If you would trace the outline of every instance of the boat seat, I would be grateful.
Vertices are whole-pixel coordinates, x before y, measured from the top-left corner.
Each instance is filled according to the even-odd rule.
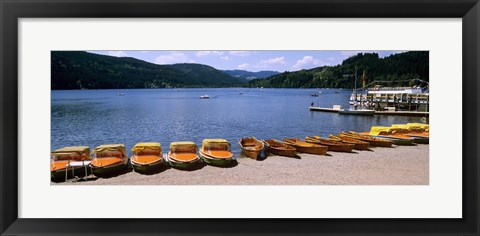
[[[161,158],[160,156],[154,155],[134,155],[132,158],[132,162],[140,164],[147,164],[159,161]]]
[[[198,155],[195,153],[188,153],[182,152],[178,152],[176,153],[170,153],[169,158],[170,158],[177,161],[184,162],[188,162],[193,161],[198,158]]]
[[[55,161],[51,162],[51,171],[62,169],[65,169],[69,162],[68,160],[63,160],[59,161]]]
[[[114,157],[103,157],[101,158],[96,158],[92,160],[91,165],[97,167],[107,166],[116,164],[121,162],[124,161],[124,158]]]
[[[232,153],[230,151],[220,150],[207,150],[203,152],[207,154],[207,155],[214,156],[212,157],[219,158],[228,159],[232,157]]]

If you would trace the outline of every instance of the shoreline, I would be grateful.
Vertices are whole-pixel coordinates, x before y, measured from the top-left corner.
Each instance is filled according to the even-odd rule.
[[[429,185],[429,145],[420,145],[414,146],[397,146],[393,148],[386,148],[376,147],[369,151],[355,151],[356,153],[329,152],[327,156],[322,156],[300,153],[300,159],[277,156],[269,156],[261,161],[243,157],[237,158],[238,165],[230,168],[223,168],[206,165],[202,168],[191,171],[178,170],[173,168],[168,168],[156,174],[147,175],[134,172],[130,172],[109,178],[100,178],[93,180],[76,182],[70,179],[66,182],[55,183],[51,181],[51,185],[179,185]]]

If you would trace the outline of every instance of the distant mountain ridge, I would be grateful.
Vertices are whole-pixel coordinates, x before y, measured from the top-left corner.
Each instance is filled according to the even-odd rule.
[[[280,74],[280,72],[274,71],[262,71],[254,72],[243,70],[224,70],[222,71],[234,77],[238,78],[247,79],[245,80],[260,79],[265,78],[278,74]]]
[[[246,86],[246,81],[242,79],[233,77],[208,65],[194,64],[159,65],[128,57],[116,57],[101,55],[80,51],[51,51],[51,89],[107,89],[130,88],[162,88],[185,87],[239,87]]]

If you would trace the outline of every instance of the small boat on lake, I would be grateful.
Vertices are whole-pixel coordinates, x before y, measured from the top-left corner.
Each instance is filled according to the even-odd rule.
[[[93,157],[91,164],[90,164],[94,175],[99,176],[125,170],[127,166],[129,159],[126,154],[125,147],[123,144],[105,144],[107,145],[102,145],[95,148],[92,153]]]
[[[231,144],[227,140],[223,139],[204,139],[202,142],[202,146],[199,152],[201,160],[208,164],[216,166],[226,166],[230,164],[235,160],[231,151],[230,152]]]
[[[270,140],[263,140],[264,145],[267,152],[276,155],[291,157],[295,157],[296,155],[296,148],[292,146],[286,144],[278,140],[272,139]]]
[[[70,163],[73,162],[87,161],[91,159],[90,154],[90,148],[87,146],[70,146],[58,149],[51,152],[51,163],[50,167],[51,173],[51,180],[54,181],[62,180],[66,178],[70,178],[74,177],[75,173],[87,175],[85,168],[88,164],[85,164],[85,166],[69,166]],[[67,174],[66,170],[71,170]]]
[[[238,142],[243,152],[246,156],[256,160],[261,152],[263,151],[264,147],[264,143],[254,137],[242,137]]]
[[[317,136],[310,137],[308,136],[305,138],[306,142],[318,144],[323,145],[328,147],[328,151],[341,152],[352,152],[353,149],[355,145],[354,144],[344,143],[345,142],[331,140]]]
[[[338,135],[341,137],[347,137],[351,138],[356,139],[367,142],[372,146],[383,147],[392,147],[393,143],[393,141],[385,139],[371,137],[357,134],[351,133],[342,132]]]
[[[198,146],[194,142],[188,141],[184,141],[180,142],[172,142],[170,145],[170,150],[168,154],[168,158],[170,166],[180,169],[188,169],[193,167],[201,162],[200,158],[198,154]]]
[[[314,97],[318,97],[320,95],[317,93],[311,93],[310,96]]]
[[[298,138],[284,138],[283,141],[287,144],[292,146],[295,147],[298,152],[319,155],[326,155],[328,148],[327,146],[316,144],[310,143],[303,141]]]
[[[210,98],[209,95],[202,95],[201,94],[200,99],[209,99]]]
[[[133,156],[130,159],[130,161],[134,171],[139,172],[148,172],[162,167],[164,163],[162,152],[161,144],[157,142],[144,142],[140,143],[137,143],[132,149]]]
[[[369,143],[364,141],[359,140],[345,136],[341,137],[342,136],[337,136],[330,134],[329,139],[334,141],[343,142],[348,144],[352,144],[354,145],[354,149],[359,150],[369,150]]]

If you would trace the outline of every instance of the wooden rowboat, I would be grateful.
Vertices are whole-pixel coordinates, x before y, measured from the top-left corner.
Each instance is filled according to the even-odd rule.
[[[189,169],[202,162],[198,154],[198,146],[194,142],[186,141],[181,142],[172,142],[170,145],[170,150],[168,154],[168,158],[170,166],[179,169]]]
[[[413,143],[416,140],[412,137],[406,136],[405,133],[409,131],[407,130],[401,129],[382,126],[372,126],[370,131],[357,133],[355,132],[350,131],[351,134],[355,134],[364,135],[372,137],[385,139],[393,141],[395,145],[417,145]]]
[[[277,155],[291,157],[295,157],[296,155],[296,148],[286,144],[278,140],[272,139],[270,140],[263,140],[263,142],[268,153],[273,153],[271,154]]]
[[[231,144],[227,140],[223,139],[204,139],[202,142],[202,147],[199,152],[202,161],[208,164],[215,166],[226,166],[230,164],[235,160],[233,154],[230,150]]]
[[[370,145],[380,147],[392,147],[393,143],[392,141],[384,139],[371,137],[367,136],[360,135],[351,133],[342,132],[338,135],[341,137],[348,137],[368,142]]]
[[[344,137],[337,136],[330,134],[329,139],[330,137],[330,140],[342,142],[349,144],[354,144],[354,149],[359,150],[369,150],[369,143],[364,141],[359,140],[344,136]]]
[[[298,138],[284,138],[283,141],[287,144],[295,147],[298,152],[319,155],[326,155],[328,148],[327,146],[316,144],[310,143],[303,141],[302,141]]]
[[[142,143],[137,143],[132,149],[133,154],[130,160],[133,170],[140,173],[144,173],[159,169],[163,166],[164,161],[162,155],[162,151],[161,144],[157,142],[144,142]]]
[[[261,152],[263,151],[264,147],[264,143],[254,137],[242,137],[238,142],[243,152],[246,156],[256,160]]]
[[[358,134],[376,138],[387,139],[385,140],[390,140],[396,145],[410,146],[415,145],[414,140],[412,137],[407,137],[409,136],[404,137],[395,135],[371,135],[370,132],[360,132]]]
[[[352,152],[353,149],[355,145],[354,144],[350,144],[337,141],[329,140],[318,136],[310,137],[308,136],[305,138],[306,142],[318,144],[327,146],[329,151],[340,152]]]

